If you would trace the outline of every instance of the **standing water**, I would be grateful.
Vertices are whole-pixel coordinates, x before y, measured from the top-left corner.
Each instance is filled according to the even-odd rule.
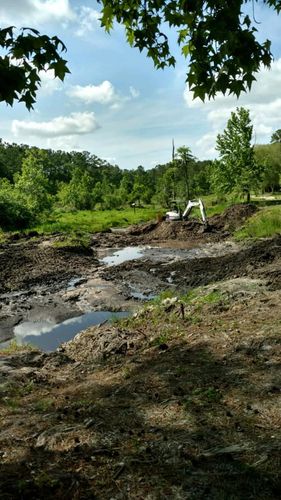
[[[109,265],[107,266],[112,266],[120,264],[124,262],[132,260],[141,258],[143,255],[144,248],[138,246],[136,247],[126,247],[122,249],[117,250],[112,253],[112,250],[108,251],[108,255],[107,255],[100,260],[103,263]]]
[[[46,352],[54,351],[59,345],[72,339],[79,332],[89,327],[117,318],[123,318],[128,316],[128,312],[95,311],[86,313],[78,317],[68,319],[59,324],[55,324],[49,321],[41,321],[35,322],[27,321],[20,324],[15,327],[14,330],[15,337],[18,343],[23,344],[31,344]]]

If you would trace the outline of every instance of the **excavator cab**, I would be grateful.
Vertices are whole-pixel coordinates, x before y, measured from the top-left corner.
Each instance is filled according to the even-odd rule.
[[[181,213],[181,210],[176,206],[178,205],[174,204],[172,210],[166,213],[166,220],[171,221],[175,221],[186,220],[194,207],[198,207],[200,210],[201,218],[204,225],[207,225],[207,219],[205,207],[203,201],[200,199],[196,200],[189,200],[185,209],[183,213]]]

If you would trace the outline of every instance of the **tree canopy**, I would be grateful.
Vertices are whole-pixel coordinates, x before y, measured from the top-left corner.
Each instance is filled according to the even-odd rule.
[[[131,0],[97,0],[101,5],[101,24],[109,33],[116,21],[124,26],[128,43],[141,51],[146,49],[148,57],[152,59],[157,69],[175,65],[176,60],[171,48],[171,30],[176,30],[178,43],[184,56],[188,58],[187,76],[186,80],[194,96],[202,99],[214,97],[218,92],[234,94],[239,96],[241,92],[250,89],[256,73],[263,66],[269,67],[272,61],[271,44],[270,40],[258,41],[254,9],[255,3],[265,4],[279,14],[281,7],[281,0]],[[36,94],[41,82],[40,71],[53,69],[56,77],[63,80],[68,70],[66,60],[59,54],[67,49],[62,41],[55,36],[41,35],[36,29],[24,28],[18,33],[14,26],[0,28],[0,45],[2,52],[0,59],[0,100],[12,105],[15,101],[24,102],[27,108],[31,109],[36,99]],[[247,10],[247,4],[253,3],[251,8]],[[247,14],[252,10],[252,15]]]
[[[256,190],[261,186],[263,169],[263,165],[255,162],[254,153],[254,148],[251,143],[253,127],[251,123],[250,115],[247,109],[241,107],[236,109],[236,112],[232,112],[231,116],[223,133],[218,135],[216,148],[219,152],[220,156],[220,160],[214,163],[213,174],[213,183],[214,187],[217,192],[226,193],[236,192],[236,194],[246,194],[248,202],[250,199],[250,190]]]
[[[31,28],[22,28],[18,34],[17,30],[12,26],[0,30],[0,46],[3,50],[3,55],[0,56],[0,100],[12,105],[16,101],[25,103],[27,108],[31,109],[36,100],[37,91],[41,83],[40,71],[54,70],[54,75],[62,80],[69,71],[67,67],[67,61],[61,57],[60,52],[64,52],[66,48],[62,41],[55,36],[40,35],[39,31]]]
[[[176,61],[171,49],[169,28],[177,30],[177,41],[184,56],[189,58],[187,74],[187,81],[194,96],[202,99],[214,97],[218,91],[223,93],[227,91],[238,96],[241,92],[251,88],[252,83],[255,79],[254,75],[262,65],[269,67],[272,61],[271,43],[268,39],[261,43],[257,38],[257,31],[254,10],[255,1],[252,0],[253,12],[251,18],[246,9],[249,0],[110,0],[98,0],[102,5],[102,24],[108,32],[113,28],[115,20],[124,25],[129,45],[136,47],[141,51],[145,49],[157,68],[163,68],[167,66],[174,66]],[[260,2],[279,13],[281,9],[281,0],[261,0]]]

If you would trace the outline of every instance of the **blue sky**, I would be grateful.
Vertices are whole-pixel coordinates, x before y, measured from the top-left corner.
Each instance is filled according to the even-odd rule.
[[[64,41],[68,50],[66,56],[71,72],[63,84],[50,73],[42,75],[43,81],[34,111],[28,112],[22,104],[16,104],[12,109],[1,102],[0,136],[3,140],[56,149],[74,150],[87,150],[124,168],[130,169],[142,165],[147,169],[170,160],[173,137],[176,147],[185,145],[190,147],[194,155],[201,159],[214,158],[216,154],[215,147],[217,133],[222,131],[232,110],[241,105],[249,107],[254,125],[254,136],[257,143],[268,142],[273,131],[281,127],[281,58],[280,17],[261,3],[255,7],[255,18],[262,23],[258,27],[261,39],[270,38],[275,59],[271,71],[261,70],[250,93],[240,98],[217,96],[216,100],[204,103],[192,100],[192,96],[185,86],[186,61],[181,57],[175,43],[178,60],[176,67],[160,71],[155,70],[152,62],[144,54],[127,46],[122,28],[117,26],[110,36],[99,27],[99,5],[93,0],[0,0],[0,16],[2,25],[31,26],[50,35],[56,34]]]

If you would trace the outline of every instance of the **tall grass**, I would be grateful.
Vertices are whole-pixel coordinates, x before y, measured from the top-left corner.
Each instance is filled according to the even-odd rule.
[[[124,227],[129,225],[147,221],[155,218],[159,212],[158,208],[142,208],[119,210],[93,211],[80,211],[70,212],[56,211],[52,213],[49,219],[33,228],[32,229],[37,231],[40,233],[49,233],[62,232],[67,233],[80,232],[93,233],[106,230],[115,227]]]
[[[244,227],[235,232],[234,236],[237,240],[241,240],[249,238],[254,238],[271,237],[276,234],[281,233],[281,206],[275,206],[271,207],[266,207],[262,209],[251,217],[246,223]]]

